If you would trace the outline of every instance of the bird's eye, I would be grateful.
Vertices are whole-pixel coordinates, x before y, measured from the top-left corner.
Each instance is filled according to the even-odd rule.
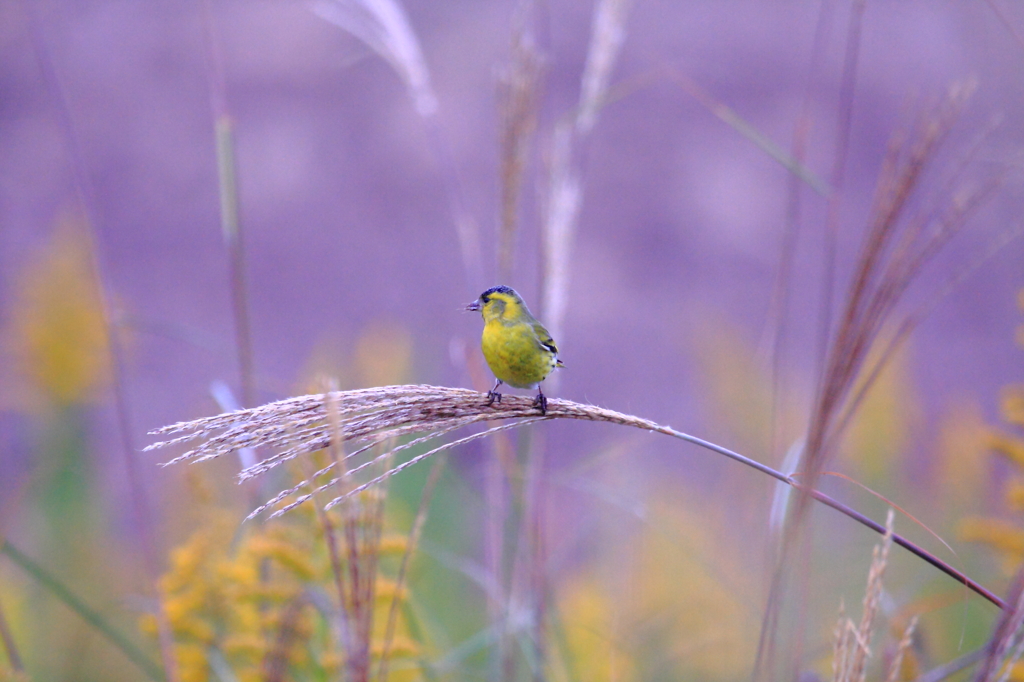
[[[487,296],[482,296],[481,299],[482,303],[486,304],[487,303],[489,302],[490,298]]]

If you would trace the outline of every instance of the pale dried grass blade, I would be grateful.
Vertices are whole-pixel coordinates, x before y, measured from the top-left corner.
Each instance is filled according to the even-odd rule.
[[[378,442],[373,442],[337,460],[333,461],[293,487],[282,491],[249,514],[245,520],[247,521],[259,515],[267,509],[275,505],[304,488],[312,486],[314,481],[334,469],[348,460],[357,456],[379,444]],[[427,442],[448,433],[451,429],[434,432],[412,440],[389,451],[392,454]],[[308,495],[303,496],[302,501],[307,500],[314,495],[339,482],[342,477],[335,477],[326,484],[319,486]],[[359,471],[383,457],[382,456],[350,470],[344,470],[344,475],[349,476]]]
[[[1024,652],[1024,638],[1018,637],[1018,642],[1014,648],[1013,652],[1004,665],[1003,672],[998,682],[1008,682]]]
[[[919,620],[917,616],[911,617],[911,619],[897,647],[897,650],[891,663],[887,682],[899,682],[901,670],[906,653],[911,648],[913,641],[913,636]]]
[[[611,74],[626,37],[625,26],[632,0],[598,0],[593,23],[590,46],[581,84],[580,106],[576,121],[577,132],[582,135],[588,135],[596,123],[599,111],[606,100]]]
[[[542,309],[551,334],[556,339],[561,338],[562,327],[568,304],[568,287],[572,245],[583,196],[583,182],[572,162],[572,128],[566,124],[561,124],[555,129],[550,167],[550,183],[543,242],[543,272],[544,280]]]
[[[529,26],[531,2],[527,2],[519,9],[513,28],[510,64],[499,79],[498,94],[500,105],[500,176],[501,202],[497,252],[498,262],[498,280],[503,282],[512,278],[514,269],[516,236],[518,232],[520,198],[529,159],[529,152],[536,128],[543,84],[543,57],[538,49]]]
[[[866,678],[866,664],[871,655],[870,645],[873,626],[878,612],[883,586],[883,578],[893,540],[893,531],[894,511],[890,509],[887,516],[886,532],[881,543],[874,548],[865,594],[862,604],[862,616],[859,624],[855,624],[851,619],[842,617],[841,605],[840,628],[834,650],[833,669],[834,673],[833,682],[863,682]]]
[[[1009,589],[1006,600],[1008,607],[1004,609],[986,648],[986,654],[975,678],[975,682],[991,682],[996,679],[997,674],[1003,671],[1002,679],[1013,670],[1013,664],[1019,659],[1024,641],[1024,565],[1022,565],[1015,576]]]
[[[429,505],[446,461],[444,457],[436,459],[428,476],[422,492],[418,510],[408,537],[407,546],[402,558],[395,581],[395,593],[388,611],[382,651],[379,657],[379,664],[377,678],[381,682],[385,682],[388,678],[389,655],[393,644],[397,624],[400,600],[413,553],[418,546],[427,517]]]
[[[416,34],[402,5],[396,0],[319,0],[313,3],[313,11],[322,18],[340,27],[364,43],[392,66],[406,84],[417,111],[423,117],[433,116],[438,106],[438,101],[431,84],[429,71]]]
[[[511,429],[544,420],[544,416],[531,419],[525,419],[495,427],[486,430],[448,443],[416,456],[405,462],[390,469],[383,474],[363,484],[332,500],[324,508],[329,509],[349,498],[387,479],[405,469],[435,454],[452,448],[493,434],[497,432]]]
[[[845,603],[841,598],[840,603],[838,620],[834,632],[832,668],[833,672],[833,682],[842,682],[844,673],[847,668],[846,662],[849,656],[849,642],[846,627],[848,620],[845,614]]]

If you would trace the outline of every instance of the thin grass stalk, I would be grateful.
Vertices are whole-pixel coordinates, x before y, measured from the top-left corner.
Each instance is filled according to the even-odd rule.
[[[1024,638],[1017,637],[1018,640],[1014,648],[1013,652],[1003,666],[1003,672],[999,679],[999,682],[1007,682],[1013,673],[1016,666],[1024,652]]]
[[[551,591],[547,581],[548,549],[545,531],[547,526],[545,514],[548,498],[546,467],[546,444],[540,431],[533,431],[531,440],[533,447],[530,452],[525,473],[527,485],[524,501],[524,530],[526,534],[526,547],[529,558],[525,579],[529,601],[523,604],[534,615],[533,646],[535,653],[534,679],[538,682],[543,679],[547,668],[549,639],[547,631],[548,596]]]
[[[342,607],[349,616],[349,622],[353,625],[350,641],[350,648],[346,650],[345,668],[349,679],[355,682],[363,682],[366,677],[368,662],[368,643],[364,638],[365,604],[361,599],[364,576],[361,569],[358,529],[352,522],[352,515],[359,515],[359,500],[354,500],[342,509],[342,531],[341,536],[344,540],[344,547],[349,591],[346,601],[342,603]]]
[[[215,129],[221,210],[221,222],[222,232],[229,255],[229,275],[236,344],[243,405],[252,405],[255,401],[254,372],[251,327],[249,309],[244,242],[239,219],[236,161],[233,120],[226,113],[216,118]]]
[[[987,648],[982,648],[963,655],[946,664],[936,667],[916,679],[915,682],[942,682],[959,672],[966,669],[982,660],[986,657],[987,652]]]
[[[312,10],[322,18],[348,32],[374,51],[391,66],[404,82],[418,114],[425,117],[437,113],[438,101],[431,83],[430,73],[417,36],[402,4],[397,0],[319,0],[313,4]]]
[[[780,267],[772,297],[770,317],[776,326],[770,355],[771,369],[772,404],[770,445],[772,454],[779,450],[778,436],[780,428],[775,410],[782,395],[780,388],[782,354],[789,310],[789,283],[798,240],[801,185],[797,172],[789,172],[788,177],[788,195],[786,228],[783,239]],[[846,113],[837,133],[840,140],[830,190],[826,196],[829,218],[826,223],[825,252],[825,285],[821,300],[823,311],[820,316],[823,331],[828,330],[835,254],[835,234],[846,159],[852,107],[853,76],[856,64],[856,49],[851,51],[850,46],[859,44],[859,14],[857,18],[858,35],[848,35],[847,56],[842,93],[848,93],[849,101],[840,109]],[[832,0],[821,0],[813,41],[809,74],[794,134],[791,157],[796,167],[804,167],[806,142],[810,127],[811,90],[814,77],[821,65],[832,14]],[[771,596],[765,613],[754,666],[755,678],[762,669],[771,670],[775,668],[775,653],[779,634],[777,625],[782,603],[783,579],[782,575],[773,577],[769,592]],[[797,649],[789,659],[793,675],[801,656]],[[798,593],[798,612],[803,613],[806,609],[804,593]],[[819,373],[824,363],[824,349],[822,345],[817,364]],[[803,639],[802,629],[795,637],[798,650]],[[800,460],[806,455],[806,449],[801,447]],[[781,556],[774,556],[772,563],[780,561]],[[798,628],[802,628],[803,619],[798,619]]]
[[[807,138],[811,127],[811,92],[817,71],[822,64],[826,38],[831,16],[831,0],[822,0],[819,7],[811,54],[810,67],[794,134],[791,156],[794,170],[787,174],[787,194],[785,225],[779,257],[779,265],[769,305],[768,323],[775,328],[770,335],[771,343],[768,353],[771,365],[771,405],[769,446],[773,455],[780,450],[779,436],[781,429],[778,419],[778,405],[783,399],[781,368],[785,335],[790,309],[790,288],[800,229],[800,203],[802,180],[796,169],[805,167]],[[775,625],[777,613],[770,600],[758,642],[758,660],[755,664],[755,670],[759,670],[761,656],[766,657],[766,667],[771,668],[775,643]],[[778,588],[774,587],[775,579],[768,593],[774,595]],[[771,562],[777,561],[777,557],[772,557]],[[798,468],[795,462],[792,469]]]
[[[1012,580],[1005,600],[1009,607],[1004,609],[985,650],[985,656],[973,682],[992,682],[1000,671],[1007,653],[1021,637],[1021,630],[1024,625],[1024,565],[1023,563]]]
[[[516,637],[531,667],[532,676],[536,678],[544,667],[546,656],[544,633],[546,597],[548,590],[544,573],[546,549],[542,532],[541,504],[544,497],[544,478],[542,473],[545,457],[545,446],[535,430],[525,432],[520,440],[524,454],[521,479],[519,521],[515,537],[503,633],[506,638]],[[528,633],[522,633],[518,624],[524,621],[533,625]],[[506,680],[513,669],[511,659],[504,666]]]
[[[944,211],[940,227],[932,237],[919,245],[924,221],[911,220],[900,234],[900,240],[886,260],[887,247],[895,235],[896,219],[880,219],[876,221],[877,232],[867,238],[859,275],[863,298],[851,297],[835,352],[844,339],[855,338],[846,348],[847,356],[836,354],[847,366],[835,366],[822,385],[831,382],[833,403],[819,402],[817,419],[811,423],[821,427],[818,437],[823,438],[806,451],[808,471],[816,471],[815,464],[835,450],[846,428],[867,392],[876,381],[895,351],[919,322],[923,311],[907,316],[874,365],[865,373],[863,369],[868,349],[877,342],[882,326],[896,304],[925,263],[939,251],[998,184],[999,180],[993,180]],[[893,193],[880,192],[881,204],[887,207],[890,216],[900,212],[935,146],[948,128],[951,117],[947,108],[940,113],[938,124],[927,125],[921,141],[912,148],[904,175],[898,169],[899,146],[891,145],[889,169],[883,174],[899,189]],[[777,625],[783,585],[781,574],[777,572],[771,587],[759,647],[757,670],[773,668],[774,629]],[[809,508],[799,503],[790,523],[799,523],[797,514],[807,512]],[[796,547],[795,534],[783,542],[783,547]],[[877,283],[877,288],[869,292],[869,283]],[[808,488],[814,486],[813,480],[807,479]],[[866,378],[857,382],[858,375]],[[873,275],[881,269],[881,275]]]
[[[347,467],[346,463],[348,458],[341,450],[342,446],[341,427],[342,420],[339,406],[336,399],[328,398],[327,407],[328,424],[331,430],[332,438],[328,451],[331,461],[332,469],[340,471],[341,479],[339,483],[339,490],[343,495],[347,490],[348,486]],[[337,382],[333,380],[324,385],[326,395],[336,396],[338,390]],[[325,469],[319,473],[327,473]]]
[[[522,189],[529,161],[529,153],[534,139],[542,96],[544,58],[537,46],[532,29],[534,0],[524,0],[517,5],[512,25],[510,64],[499,81],[499,159],[500,213],[497,243],[497,278],[500,283],[512,281],[515,271],[516,249]],[[497,585],[503,585],[506,565],[505,548],[506,517],[511,507],[505,493],[510,479],[506,476],[494,481],[489,490],[494,496],[489,502],[489,535],[493,544],[493,567]],[[517,591],[517,573],[514,569],[508,574],[509,584],[503,598],[504,604],[493,604],[490,610],[495,623],[502,622],[496,658],[500,679],[513,679],[515,675],[515,658],[508,631],[510,605]],[[504,444],[495,440],[492,455],[495,475],[500,472],[498,465],[512,461]],[[513,568],[519,558],[518,554],[512,558]],[[521,516],[521,523],[528,523],[527,517]],[[523,487],[524,492],[529,486],[528,480]]]
[[[337,620],[337,629],[342,645],[343,650],[347,653],[354,649],[353,630],[346,605],[345,574],[337,539],[337,532],[333,522],[321,505],[316,504],[316,514],[326,546],[334,584],[338,599]],[[308,480],[313,480],[316,474],[312,474]]]
[[[787,586],[786,577],[783,571],[777,569],[772,573],[768,588],[768,595],[761,621],[757,651],[753,667],[752,680],[757,681],[770,676],[775,667],[775,657],[778,640],[780,636],[779,624],[781,619],[781,612]],[[776,560],[776,566],[781,565],[783,552],[779,551],[779,556]]]
[[[532,1],[526,0],[517,10],[513,23],[511,46],[511,62],[505,74],[500,78],[498,92],[500,117],[499,122],[499,158],[500,214],[497,244],[497,278],[499,282],[512,281],[514,273],[516,238],[518,231],[521,193],[529,158],[529,152],[536,128],[543,83],[543,58],[538,50],[529,25]]]
[[[206,45],[206,66],[211,112],[214,125],[214,136],[218,174],[218,189],[221,235],[227,255],[228,278],[238,375],[242,407],[255,404],[255,385],[251,328],[244,242],[240,219],[235,144],[234,121],[229,112],[221,46],[210,0],[201,0],[203,32]],[[242,451],[241,462],[256,457],[255,452]],[[265,491],[253,489],[249,491],[252,497],[262,495]]]
[[[508,485],[510,464],[512,458],[510,440],[499,433],[495,438],[490,440],[490,449],[487,460],[485,488],[486,510],[484,534],[485,534],[485,566],[497,589],[487,590],[487,608],[488,622],[494,624],[499,622],[505,609],[504,599],[501,593],[506,580],[506,571],[504,553],[504,534],[505,522],[510,506]]]
[[[211,383],[210,390],[211,395],[220,410],[227,412],[241,409],[242,405],[238,401],[233,392],[226,382],[217,380]],[[269,480],[263,479],[258,486],[249,486],[247,493],[250,508],[256,506],[272,492],[268,488]],[[258,455],[254,450],[246,448],[238,451],[239,466],[243,470],[256,465],[258,461]]]
[[[319,504],[315,504],[317,517],[324,538],[339,606],[336,611],[338,637],[346,654],[346,666],[353,660],[352,652],[356,651],[357,643],[349,597],[346,591],[345,572],[337,539],[337,530],[327,511]],[[313,489],[307,497],[312,498],[333,485],[338,485],[342,493],[345,492],[348,478],[345,474],[345,457],[338,454],[342,443],[340,427],[340,416],[336,400],[331,397],[337,392],[337,381],[325,380],[324,384],[326,400],[325,405],[327,426],[332,434],[331,442],[326,449],[332,463],[318,471],[308,472],[312,467],[312,460],[305,460],[307,469],[306,478],[294,490],[304,485],[315,486],[317,478],[334,469],[342,469],[342,475],[332,480],[328,485]]]
[[[504,599],[501,593],[504,589],[506,572],[504,561],[504,523],[509,507],[509,496],[506,484],[511,475],[511,447],[506,433],[500,432],[488,442],[490,446],[485,461],[484,486],[485,512],[483,523],[484,549],[484,570],[491,579],[485,590],[487,621],[494,631],[494,624],[500,623],[504,610]],[[486,374],[479,354],[472,354],[463,346],[462,356],[473,385],[485,390],[490,386],[490,378]],[[500,660],[500,655],[495,655],[491,660]],[[499,639],[498,649],[503,645]]]
[[[871,655],[870,646],[874,622],[877,615],[882,589],[882,581],[888,561],[889,551],[892,545],[894,511],[890,508],[887,515],[886,530],[881,544],[874,548],[862,608],[862,617],[857,625],[850,619],[842,616],[843,606],[840,606],[840,621],[837,630],[837,639],[834,649],[833,672],[833,682],[864,682],[866,675],[866,664]]]
[[[0,549],[6,544],[5,521],[13,517],[29,487],[30,473],[26,472],[14,480],[7,480],[11,491],[0,506]],[[24,668],[17,644],[8,624],[3,607],[0,604],[0,650],[5,651],[12,669],[16,672],[22,672]]]
[[[985,0],[988,6],[1011,35],[1017,45],[1024,50],[1024,35],[1012,21],[1006,13],[1004,9],[997,4],[997,0]]]
[[[515,517],[517,498],[513,483],[522,479],[518,469],[518,463],[508,424],[501,424],[487,419],[485,430],[478,435],[493,433],[495,438],[489,440],[491,447],[488,476],[486,530],[488,541],[487,567],[493,588],[488,590],[488,616],[491,627],[496,634],[494,654],[492,658],[492,677],[501,680],[513,678],[515,660],[509,635],[510,604],[514,594],[516,576],[514,570],[516,547],[509,548],[509,536],[512,532],[509,520]]]
[[[583,182],[579,159],[585,152],[587,142],[609,97],[611,77],[626,37],[626,25],[632,0],[596,0],[587,56],[581,80],[579,101],[574,116],[568,116],[556,124],[552,136],[545,218],[542,225],[541,260],[542,313],[549,330],[555,339],[561,338],[568,301],[569,268],[571,263],[571,252],[583,197]],[[551,377],[552,385],[557,385],[557,377]]]
[[[845,311],[844,323],[847,329],[852,329],[865,320],[877,319],[878,315],[870,314],[871,302],[887,295],[894,282],[901,278],[888,279],[883,276],[886,271],[883,264],[896,237],[901,235],[904,248],[896,251],[906,253],[922,227],[920,219],[911,219],[906,229],[899,231],[898,223],[904,214],[911,195],[936,150],[946,136],[957,116],[964,100],[972,86],[952,88],[947,99],[931,117],[926,117],[918,123],[916,139],[908,144],[902,135],[894,136],[887,153],[876,195],[874,213],[875,217],[862,250],[861,262],[857,270]],[[900,258],[889,256],[889,264],[901,262]]]
[[[848,162],[856,78],[858,65],[865,0],[854,0],[850,9],[851,13],[847,27],[846,49],[840,87],[839,118],[835,133],[835,152],[830,183],[832,190],[828,197],[824,235],[825,240],[822,276],[822,291],[819,310],[819,324],[816,369],[820,382],[823,377],[825,362],[831,334],[836,253],[842,196],[845,183],[845,170]]]
[[[835,430],[837,414],[841,412],[876,336],[915,272],[904,267],[908,251],[898,251],[896,256],[887,256],[901,226],[898,220],[925,165],[951,124],[961,98],[955,91],[936,117],[927,121],[918,140],[913,144],[905,161],[900,162],[903,145],[891,144],[876,203],[878,212],[864,241],[844,310],[828,359],[825,373],[820,383],[810,424],[804,463],[806,484],[813,489],[830,453],[825,447],[839,438]],[[791,527],[800,526],[809,508],[806,499],[798,498],[790,516]],[[785,540],[787,548],[794,546],[791,540]],[[917,253],[927,253],[928,244]]]
[[[822,469],[829,453],[823,446],[835,437],[836,416],[846,401],[878,332],[919,270],[965,222],[966,212],[953,210],[949,217],[949,229],[944,230],[937,241],[926,241],[922,246],[912,247],[914,233],[919,229],[912,219],[902,233],[898,221],[927,163],[951,125],[965,93],[954,89],[936,117],[925,121],[918,140],[912,146],[904,163],[899,162],[904,146],[893,143],[890,147],[881,185],[876,202],[876,214],[863,245],[838,329],[828,357],[826,371],[821,381],[809,432],[805,475],[813,476]],[[889,248],[896,238],[910,236],[894,255]],[[815,486],[816,480],[807,478],[808,485]]]
[[[878,613],[883,586],[883,577],[888,564],[888,557],[892,544],[894,513],[890,507],[887,514],[886,531],[881,544],[874,548],[872,561],[869,571],[868,582],[862,606],[862,618],[856,631],[858,646],[852,670],[852,679],[864,682],[867,661],[871,654],[870,645],[874,623]]]
[[[989,191],[982,191],[945,209],[939,228],[931,237],[922,239],[924,220],[917,218],[903,219],[910,197],[938,146],[947,134],[962,104],[966,90],[954,87],[944,105],[918,125],[918,133],[910,144],[898,135],[891,142],[881,174],[875,204],[875,215],[864,241],[842,315],[828,354],[811,418],[804,457],[803,480],[809,489],[813,489],[829,455],[838,444],[846,425],[884,364],[875,364],[857,390],[857,377],[863,377],[868,354],[897,303],[925,263],[933,257],[965,223],[969,213],[978,207]],[[757,676],[773,668],[775,630],[781,605],[782,574],[788,561],[786,554],[796,548],[805,553],[810,549],[798,541],[799,531],[810,509],[809,498],[799,495],[789,517],[764,620],[755,668]],[[913,326],[913,318],[907,318],[900,327],[892,343],[883,353],[884,362]]]
[[[572,246],[577,228],[583,193],[582,171],[576,157],[589,139],[608,96],[612,74],[626,37],[626,23],[631,5],[630,0],[596,0],[586,61],[581,79],[579,103],[573,123],[567,118],[554,126],[546,216],[543,222],[540,256],[542,312],[554,339],[561,338],[567,309]],[[527,561],[519,572],[526,584],[520,603],[531,611],[535,628],[532,639],[536,654],[532,676],[539,681],[544,674],[546,657],[544,628],[546,621],[546,554],[544,514],[546,489],[544,484],[545,444],[538,440],[529,451],[525,469],[522,538]],[[558,376],[548,381],[553,391],[558,388]],[[513,588],[517,584],[515,564],[513,570]],[[510,605],[513,600],[514,590],[510,595]]]
[[[486,573],[490,578],[492,589],[485,590],[487,623],[493,625],[501,621],[504,601],[502,594],[505,582],[503,530],[504,526],[502,521],[505,517],[507,508],[507,496],[505,488],[505,479],[499,459],[499,440],[490,444],[485,472],[485,497],[486,511],[484,521],[484,565]],[[499,651],[491,660],[501,660],[503,652]],[[499,650],[503,643],[499,640]]]
[[[443,182],[458,240],[466,285],[469,291],[475,292],[482,291],[487,285],[484,274],[479,222],[466,207],[464,182],[451,150],[451,145],[440,126],[436,116],[431,116],[424,119],[428,142]]]
[[[442,473],[446,460],[443,454],[436,458],[424,485],[418,509],[407,542],[395,581],[395,594],[389,608],[377,678],[379,682],[387,682],[387,676],[390,652],[397,624],[398,609],[401,602],[401,595],[413,553],[417,547],[423,530],[434,491]]]
[[[833,632],[834,636],[832,665],[833,675],[833,682],[840,681],[847,667],[849,660],[852,654],[850,650],[850,640],[848,636],[847,626],[848,620],[845,613],[845,602],[840,598],[839,616],[837,623]]]
[[[263,659],[261,667],[261,682],[284,682],[288,680],[289,654],[293,645],[297,642],[301,641],[304,635],[299,626],[299,621],[303,609],[309,602],[307,595],[301,594],[289,601],[281,617],[276,636],[269,650]]]
[[[811,498],[832,508],[880,534],[884,533],[884,527],[845,505],[795,479],[753,459],[705,440],[642,418],[598,407],[550,397],[546,414],[540,417],[531,398],[507,394],[501,402],[488,405],[484,394],[466,389],[423,385],[403,385],[340,392],[331,396],[309,395],[286,399],[255,408],[169,425],[150,433],[165,436],[192,430],[192,449],[170,461],[177,462],[197,462],[230,454],[238,447],[248,447],[254,443],[243,434],[249,428],[261,429],[273,422],[284,424],[297,418],[308,419],[311,414],[326,419],[326,402],[336,401],[340,408],[351,412],[371,408],[385,411],[376,428],[388,434],[402,429],[409,434],[415,429],[430,431],[439,423],[454,428],[454,424],[471,425],[484,420],[509,420],[505,424],[442,445],[394,467],[368,482],[351,489],[346,496],[352,496],[435,454],[500,431],[532,423],[562,419],[610,423],[667,435],[701,447],[738,462],[778,481],[807,492]],[[1003,609],[1003,600],[964,574],[898,534],[893,534],[893,541]],[[148,452],[181,440],[173,439],[146,446]],[[366,437],[346,432],[343,426],[340,437],[344,440]],[[232,431],[235,437],[229,439],[215,438],[219,431]],[[343,496],[331,501],[331,506],[348,498]],[[406,409],[411,402],[419,406],[415,410]],[[315,434],[312,443],[321,443]]]
[[[508,513],[510,495],[506,484],[512,475],[512,458],[510,441],[506,432],[498,432],[494,438],[488,440],[484,471],[484,505],[483,530],[484,570],[489,579],[484,587],[487,628],[487,632],[499,632],[496,624],[500,623],[504,613],[504,597],[507,573],[504,559],[506,518]],[[460,344],[459,353],[473,385],[485,392],[490,386],[490,373],[485,367],[479,352],[473,353],[464,344]],[[489,658],[492,672],[497,669],[496,661],[501,660],[503,641],[495,637],[495,650]]]
[[[911,649],[913,642],[913,636],[916,630],[918,623],[918,616],[914,615],[911,619],[898,644],[896,652],[890,665],[890,670],[887,678],[887,682],[900,682],[900,678],[901,670],[906,653]]]
[[[365,623],[366,659],[365,679],[369,682],[370,678],[373,627],[377,590],[377,579],[379,574],[380,560],[380,549],[383,532],[384,522],[385,504],[387,496],[387,484],[378,488],[379,497],[372,509],[373,515],[369,527],[371,552],[364,553],[366,567],[365,572],[367,579],[364,593],[368,611]],[[384,468],[389,469],[394,457],[385,462]]]
[[[790,292],[793,267],[800,230],[802,182],[794,172],[787,174],[787,203],[785,225],[779,259],[779,264],[769,304],[768,322],[775,327],[768,336],[771,346],[768,351],[771,367],[772,412],[770,422],[772,430],[770,441],[771,453],[777,453],[781,448],[779,441],[780,428],[776,407],[780,403],[785,392],[782,386],[782,350],[785,346],[790,306]],[[811,128],[812,88],[822,65],[828,31],[831,21],[832,0],[821,0],[811,51],[810,66],[792,141],[790,156],[797,164],[804,165],[808,138]]]
[[[146,501],[148,497],[136,456],[139,451],[132,435],[130,411],[126,394],[124,349],[119,335],[120,327],[113,322],[109,298],[109,291],[101,275],[98,250],[93,249],[93,267],[101,297],[108,337],[108,348],[111,359],[111,374],[116,416],[128,482],[131,493],[133,514],[136,521],[147,573],[157,597],[157,608],[155,614],[165,676],[171,682],[176,682],[178,678],[176,662],[173,657],[173,638],[169,620],[165,610],[165,599],[158,581],[160,570],[153,530],[154,525],[150,508]]]
[[[341,559],[341,553],[338,543],[338,532],[333,522],[326,511],[318,504],[317,509],[317,515],[322,531],[329,557],[334,585],[338,595],[338,633],[343,645],[343,649],[346,653],[346,664],[351,658],[351,653],[356,649],[355,630],[352,623],[354,615],[349,608],[349,602],[347,598],[344,566]]]
[[[837,442],[841,434],[835,427],[837,414],[841,413],[878,332],[916,272],[905,264],[920,253],[922,262],[935,252],[927,246],[912,252],[919,228],[912,219],[901,231],[899,219],[928,161],[952,122],[951,110],[957,110],[958,98],[952,97],[934,119],[928,120],[904,159],[903,137],[896,136],[890,144],[876,196],[876,213],[865,239],[836,334],[829,350],[812,413],[803,461],[805,481],[813,489],[830,453],[828,446]],[[789,516],[776,573],[781,574],[787,566],[787,553],[796,547],[805,554],[810,548],[797,540],[810,507],[808,498],[799,495]],[[769,598],[755,670],[772,669],[774,633],[766,635],[765,630],[775,628],[781,597],[773,592],[783,584],[782,575],[777,575]],[[892,244],[899,236],[898,245],[893,252]]]
[[[610,78],[626,37],[625,27],[633,0],[596,0],[587,58],[581,82],[580,103],[575,123],[576,133],[582,137],[588,136],[596,124],[599,113],[606,101],[610,84]]]
[[[347,653],[346,667],[352,680],[363,682],[369,679],[369,659],[373,606],[373,574],[367,564],[373,563],[367,560],[368,555],[374,552],[374,547],[367,545],[365,534],[368,514],[364,513],[362,500],[352,499],[342,508],[343,526],[350,591],[348,605],[355,628],[352,648]]]
[[[228,108],[223,62],[210,0],[202,0],[202,20],[207,50],[207,71],[215,138],[222,237],[228,254],[228,271],[242,404],[247,407],[254,403],[253,359],[243,233],[240,225],[237,174],[237,161],[234,138],[234,123]]]
[[[583,185],[581,175],[573,160],[574,148],[574,130],[568,121],[561,121],[556,126],[553,134],[549,170],[549,185],[545,218],[543,225],[541,248],[542,279],[541,284],[542,314],[553,339],[562,339],[565,316],[568,308],[568,289],[572,247],[583,196]],[[549,377],[549,385],[554,389],[557,379],[557,373]]]
[[[114,626],[100,613],[91,607],[60,580],[22,552],[7,540],[0,549],[0,553],[6,556],[28,574],[61,602],[80,617],[143,672],[148,679],[162,682],[165,678],[165,671],[123,633]]]
[[[2,643],[4,652],[5,653],[11,668],[16,673],[23,672],[24,668],[20,654],[12,633],[11,632],[1,604],[0,607],[0,643]],[[0,542],[4,542],[1,538]]]
[[[666,69],[667,77],[684,92],[692,97],[712,114],[767,154],[791,173],[798,177],[820,196],[828,197],[832,190],[827,182],[802,163],[795,159],[783,148],[758,130],[730,107],[716,98],[689,76],[675,69]]]
[[[352,679],[358,682],[367,682],[370,676],[370,658],[377,572],[385,495],[385,490],[377,490],[366,499],[353,497],[359,490],[352,490],[349,494],[323,506],[325,512],[340,502],[346,503],[342,506],[342,516],[350,591],[348,605],[355,628],[354,645],[348,652],[346,664]],[[387,469],[393,456],[392,449],[386,448],[382,458],[376,458],[374,462],[382,462]]]
[[[362,610],[363,606],[359,600],[361,582],[358,539],[355,530],[349,522],[349,515],[358,504],[358,501],[352,501],[342,512],[340,535],[343,543],[343,551],[346,559],[344,566],[346,573],[348,589],[340,606],[346,614],[346,622],[350,624],[348,647],[345,652],[345,662],[346,678],[355,682],[362,682],[363,678],[359,673],[365,661],[362,653],[365,648],[361,633]]]
[[[969,276],[978,270],[987,261],[1012,241],[1024,234],[1024,225],[1019,225],[1014,229],[1008,229],[972,263],[968,264],[917,310],[905,317],[886,343],[874,364],[864,374],[864,379],[844,406],[843,411],[837,419],[832,439],[826,443],[825,450],[831,451],[838,446],[838,441],[845,432],[859,408],[883,371],[914,330],[940,302],[954,290]]]
[[[116,420],[134,517],[137,524],[146,574],[157,596],[158,606],[155,614],[164,673],[170,682],[178,682],[177,668],[173,654],[173,638],[169,620],[164,609],[164,599],[158,584],[159,569],[150,510],[146,502],[148,498],[136,458],[137,451],[132,434],[130,412],[125,386],[125,357],[119,333],[118,317],[112,302],[112,288],[108,281],[97,238],[98,226],[95,198],[77,128],[58,74],[52,60],[35,4],[27,1],[21,4],[28,19],[29,33],[43,80],[52,98],[69,155],[75,190],[93,247],[90,251],[91,263],[91,276],[96,285],[106,333],[111,372],[111,382]]]
[[[313,3],[314,13],[360,40],[391,66],[403,81],[415,109],[425,123],[428,142],[443,180],[458,238],[464,271],[468,287],[476,292],[483,284],[483,271],[478,223],[466,208],[463,184],[450,150],[450,144],[437,122],[438,100],[432,85],[429,68],[425,59],[416,33],[402,4],[396,0],[318,0]]]

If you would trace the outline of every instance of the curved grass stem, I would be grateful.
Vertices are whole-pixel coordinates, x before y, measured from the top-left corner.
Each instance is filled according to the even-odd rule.
[[[253,408],[168,426],[152,431],[154,435],[189,433],[190,439],[175,438],[148,446],[148,450],[188,441],[194,446],[171,461],[197,462],[229,454],[241,447],[256,447],[279,441],[280,433],[290,431],[292,425],[302,424],[301,434],[287,441],[287,454],[269,456],[267,470],[298,456],[330,446],[350,443],[357,446],[395,436],[435,431],[450,431],[486,420],[514,420],[502,426],[451,441],[394,466],[370,482],[348,488],[346,493],[330,501],[330,507],[427,457],[503,429],[534,422],[564,419],[613,423],[662,434],[688,442],[729,458],[791,487],[882,535],[885,527],[826,494],[756,460],[706,440],[642,418],[567,400],[549,398],[546,414],[539,415],[531,398],[509,395],[499,403],[487,404],[485,394],[466,389],[424,385],[403,385],[301,396]],[[1006,608],[1002,598],[947,563],[901,535],[893,534],[893,541],[1000,608]],[[333,429],[328,424],[329,410],[335,410],[339,420]],[[373,419],[355,418],[370,413]],[[274,500],[283,504],[283,496]],[[293,508],[295,501],[284,508]]]

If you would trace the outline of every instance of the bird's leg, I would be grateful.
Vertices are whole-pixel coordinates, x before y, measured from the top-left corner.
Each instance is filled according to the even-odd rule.
[[[538,407],[542,415],[546,414],[547,404],[547,399],[544,395],[541,388],[538,385],[538,393],[533,402],[533,406]]]
[[[487,401],[485,405],[489,406],[495,402],[501,402],[501,394],[497,392],[498,387],[503,383],[501,379],[497,379],[495,384],[493,388],[487,393]]]

